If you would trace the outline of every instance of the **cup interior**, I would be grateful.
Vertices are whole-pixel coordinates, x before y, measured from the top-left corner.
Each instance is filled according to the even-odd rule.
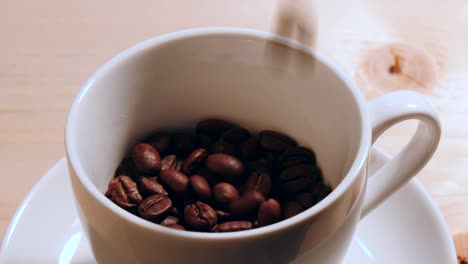
[[[83,178],[87,178],[103,194],[118,164],[131,146],[151,131],[193,127],[201,119],[209,117],[224,118],[255,131],[270,129],[285,133],[296,139],[300,144],[311,148],[315,151],[326,182],[334,188],[341,182],[356,160],[362,142],[363,126],[362,115],[356,94],[336,71],[311,51],[266,33],[209,30],[189,33],[171,34],[146,41],[122,53],[103,66],[86,84],[71,110],[67,127],[67,149],[73,165],[81,168]]]

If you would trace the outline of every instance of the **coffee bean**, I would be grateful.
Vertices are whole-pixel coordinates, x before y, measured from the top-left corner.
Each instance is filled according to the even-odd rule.
[[[281,153],[292,148],[296,147],[297,145],[296,141],[289,137],[289,136],[270,130],[264,130],[259,133],[259,143],[261,147],[268,151],[276,152]]]
[[[199,134],[205,134],[210,136],[211,137],[215,138],[219,137],[222,133],[234,125],[224,120],[218,119],[206,119],[201,121],[196,125],[196,133]]]
[[[212,227],[216,225],[217,221],[217,217],[216,213],[212,207],[207,204],[198,201],[193,204],[186,206],[184,212],[184,218],[186,223],[191,227],[198,230],[207,231],[211,229]]]
[[[150,136],[149,136],[147,140],[145,140],[145,141],[158,151],[160,155],[164,155],[170,149],[172,140],[171,135],[170,135],[166,133],[156,133]]]
[[[251,222],[247,221],[229,221],[231,222],[227,222],[219,224],[216,229],[216,232],[233,232],[238,231],[249,230],[253,228],[253,226]]]
[[[174,149],[176,153],[182,157],[185,157],[197,148],[195,142],[196,140],[194,136],[190,134],[184,133],[178,133],[180,134],[175,134],[173,137],[173,142],[172,144]]]
[[[139,185],[141,190],[144,195],[148,196],[156,194],[159,194],[167,196],[168,194],[167,192],[162,185],[158,182],[157,177],[145,177],[141,176],[140,178],[139,176]]]
[[[281,173],[279,178],[283,188],[286,193],[291,194],[301,192],[307,190],[316,179],[317,175],[316,174],[316,167],[313,165],[304,163],[302,164],[295,165],[287,168]]]
[[[259,159],[264,153],[262,149],[260,148],[259,141],[258,137],[254,136],[252,136],[246,140],[241,143],[239,149],[241,157],[246,160],[252,160]]]
[[[124,175],[128,176],[132,178],[136,178],[137,176],[136,168],[135,167],[132,162],[130,158],[127,157],[122,160],[122,161],[118,166],[114,175],[114,177],[121,176],[119,175]]]
[[[194,150],[185,160],[183,164],[183,172],[188,175],[192,174],[197,167],[201,164],[207,156],[207,150],[202,148],[197,148],[199,149]]]
[[[167,226],[177,224],[179,223],[179,218],[170,215],[165,218],[165,219],[160,222],[160,225]]]
[[[307,148],[299,146],[286,151],[282,154],[281,155],[278,160],[280,170],[283,170],[288,167],[303,163],[308,163],[313,165],[316,166],[317,162],[315,153],[311,150]]]
[[[165,184],[173,191],[177,193],[184,193],[187,191],[188,183],[189,185],[189,180],[187,176],[181,172],[177,170],[173,169],[165,169],[167,170],[162,170],[160,173],[160,177],[161,181]]]
[[[145,143],[141,143],[133,147],[131,155],[132,155],[132,160],[137,170],[141,174],[150,176],[155,175],[160,171],[161,167],[161,159],[158,152],[150,145]]]
[[[285,204],[282,211],[283,219],[287,219],[296,215],[304,211],[303,207],[298,203],[293,201]]]
[[[312,192],[315,197],[315,203],[317,203],[324,199],[325,197],[329,195],[332,191],[331,187],[325,184],[321,181],[319,181],[315,183],[312,189]]]
[[[230,221],[231,219],[232,218],[230,213],[225,211],[220,210],[216,210],[217,217],[218,221],[218,223],[227,222],[225,221]]]
[[[202,200],[207,200],[211,198],[211,188],[207,181],[202,176],[198,175],[194,175],[189,178],[190,184],[190,185],[197,196],[199,198]]]
[[[305,209],[306,209],[314,205],[315,203],[315,199],[314,194],[313,194],[309,192],[303,192],[296,195],[293,200],[299,204]]]
[[[249,192],[256,191],[260,192],[265,198],[269,197],[272,185],[272,182],[267,170],[257,170],[259,171],[255,171],[251,172],[245,184],[245,192]]]
[[[224,132],[221,136],[220,138],[222,141],[226,141],[232,143],[238,143],[243,141],[250,137],[250,132],[246,129],[241,127],[235,126],[236,127],[232,127]]]
[[[227,206],[228,205],[234,201],[238,200],[240,197],[238,190],[232,185],[228,183],[224,182],[222,182],[214,186],[213,191],[213,195],[217,203],[218,203],[223,206]]]
[[[207,169],[203,167],[198,169],[197,168],[196,174],[201,176],[212,186],[220,182],[222,180],[213,173]]]
[[[255,213],[260,205],[265,201],[265,199],[261,193],[257,192],[248,192],[250,193],[246,193],[241,197],[237,200],[232,202],[229,206],[229,210],[231,214],[238,216],[248,216]]]
[[[234,155],[236,152],[236,148],[231,144],[225,141],[217,141],[212,145],[210,149],[211,153],[223,153],[231,155]]]
[[[212,154],[207,157],[205,161],[205,166],[211,171],[226,178],[231,178],[241,176],[244,170],[244,166],[242,162],[234,156],[222,153],[215,153],[217,154]]]
[[[149,197],[142,201],[138,207],[138,215],[143,218],[152,222],[156,222],[162,219],[171,211],[172,207],[172,201],[166,196],[158,194]]]
[[[172,169],[176,169],[177,163],[178,161],[176,155],[168,155],[163,158],[162,157],[161,164],[161,170]]]
[[[167,225],[166,227],[178,230],[186,230],[184,227],[178,224],[173,224],[171,225]]]
[[[281,217],[281,207],[278,201],[277,201],[273,199],[268,199],[268,200],[261,204],[259,208],[258,213],[257,224],[259,227],[269,225],[275,223],[279,221]]]
[[[111,180],[108,186],[108,190],[106,191],[105,195],[109,198],[116,204],[122,208],[128,210],[132,210],[143,200],[139,192],[136,184],[129,176],[121,175]]]
[[[208,149],[209,149],[212,143],[212,139],[207,135],[203,134],[197,134],[195,137],[196,145],[201,148]]]

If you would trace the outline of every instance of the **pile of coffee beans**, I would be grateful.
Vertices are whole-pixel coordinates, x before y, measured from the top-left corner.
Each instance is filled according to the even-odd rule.
[[[120,207],[149,221],[174,229],[209,232],[228,232],[245,230],[269,225],[293,216],[309,208],[321,200],[331,192],[331,188],[324,183],[314,152],[310,149],[298,145],[296,141],[287,135],[273,131],[267,130],[254,134],[247,129],[224,120],[216,119],[201,120],[196,126],[195,133],[181,132],[156,132],[135,145],[119,165],[105,195]]]

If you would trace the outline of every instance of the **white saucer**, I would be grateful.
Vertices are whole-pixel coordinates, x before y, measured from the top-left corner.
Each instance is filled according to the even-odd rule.
[[[418,181],[414,179],[364,219],[360,224],[344,263],[362,264],[371,263],[387,264],[406,263],[442,264],[457,263],[455,249],[447,226],[441,214],[427,193],[423,189]],[[69,263],[80,264],[95,263],[87,240],[82,232],[76,212],[66,166],[66,162],[63,158],[49,170],[35,186],[23,202],[12,221],[4,239],[0,253],[0,263]],[[386,154],[376,148],[372,155],[378,168],[388,158]],[[370,168],[371,172],[376,168]]]

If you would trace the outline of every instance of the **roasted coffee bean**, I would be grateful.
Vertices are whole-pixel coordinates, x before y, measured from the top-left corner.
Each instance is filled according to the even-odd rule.
[[[261,193],[257,192],[248,192],[250,193],[246,193],[241,197],[237,200],[232,202],[229,206],[229,210],[231,214],[238,216],[248,216],[257,212],[258,208],[265,200],[265,199]]]
[[[193,204],[186,206],[184,212],[184,218],[186,223],[191,227],[198,230],[207,231],[211,229],[212,227],[216,225],[217,221],[217,217],[216,213],[212,207],[207,204],[198,201]]]
[[[240,197],[238,190],[232,185],[228,183],[224,182],[222,182],[214,186],[213,191],[213,195],[216,202],[223,206],[227,206],[228,205],[234,201],[238,200]]]
[[[236,127],[232,127],[224,132],[221,136],[220,138],[222,141],[226,141],[232,143],[238,143],[243,141],[250,137],[250,132],[246,129],[241,127],[235,126]]]
[[[179,218],[181,215],[181,211],[182,211],[184,210],[180,210],[175,206],[174,205],[170,213],[172,215]]]
[[[162,182],[170,188],[173,192],[178,193],[185,193],[187,190],[189,182],[189,178],[186,175],[179,171],[174,169],[165,169],[167,170],[162,170],[160,173],[160,178]]]
[[[166,196],[157,194],[149,197],[144,200],[139,204],[138,209],[138,215],[145,219],[153,222],[157,222],[162,219],[171,211],[172,207],[172,201]]]
[[[195,134],[195,139],[197,147],[206,149],[210,149],[212,143],[212,139],[207,135],[203,134],[197,134],[196,136]]]
[[[152,135],[145,141],[158,151],[160,155],[164,155],[170,149],[172,140],[171,135],[166,133],[156,133]]]
[[[118,166],[114,175],[114,177],[121,176],[119,175],[124,175],[128,176],[132,178],[136,178],[137,176],[137,174],[136,169],[131,160],[127,157],[122,160],[122,161]]]
[[[146,177],[140,176],[139,179],[139,185],[140,189],[144,195],[148,196],[156,194],[159,194],[167,196],[168,194],[167,192],[162,185],[158,182],[157,177]]]
[[[293,201],[285,204],[282,209],[283,209],[282,211],[283,219],[287,219],[296,215],[304,211],[304,208],[298,203]]]
[[[304,191],[308,189],[311,185],[311,184],[315,182],[317,177],[316,167],[314,165],[310,164],[303,163],[286,168],[280,175],[280,181],[283,188],[286,193],[292,194]]]
[[[281,155],[278,160],[278,166],[280,170],[283,170],[288,167],[303,163],[307,163],[311,164],[315,166],[317,164],[316,157],[315,153],[311,150],[307,148],[299,146],[286,151],[282,154]]]
[[[257,224],[259,227],[269,225],[275,223],[279,221],[281,217],[281,207],[278,201],[277,201],[273,199],[268,199],[268,200],[261,204],[259,208],[258,213]]]
[[[108,190],[106,191],[105,195],[109,198],[116,204],[122,208],[128,210],[132,210],[143,200],[139,192],[136,184],[129,176],[121,175],[111,180],[108,186]]]
[[[305,209],[306,209],[314,205],[315,201],[315,199],[314,194],[313,194],[309,192],[303,192],[296,195],[293,200],[299,204]]]
[[[213,173],[207,169],[203,167],[198,169],[197,168],[196,174],[201,176],[212,186],[213,186],[221,181],[222,180]]]
[[[174,135],[173,138],[172,146],[177,154],[181,156],[181,157],[185,157],[196,149],[196,145],[195,143],[196,139],[193,135],[185,133],[181,133]]]
[[[222,153],[210,154],[206,159],[205,162],[206,167],[212,172],[226,178],[231,178],[241,176],[244,170],[244,166],[242,162],[234,156]]]
[[[269,197],[272,185],[271,177],[268,173],[268,171],[264,169],[265,170],[259,170],[251,172],[246,182],[244,187],[244,191],[247,192],[257,191],[261,193],[265,198]]]
[[[261,158],[264,153],[264,151],[260,148],[259,141],[258,137],[254,136],[252,136],[246,140],[241,143],[239,149],[240,155],[243,159],[248,160],[255,160]]]
[[[233,126],[232,124],[224,120],[218,119],[207,119],[200,121],[196,126],[196,133],[199,134],[205,134],[210,136],[211,137],[216,138],[218,137],[224,132],[228,129]]]
[[[160,222],[160,225],[167,226],[175,224],[178,224],[179,222],[179,218],[170,215],[165,218],[165,219]]]
[[[211,153],[223,153],[231,155],[234,155],[236,152],[236,147],[231,144],[225,141],[217,141],[212,145],[210,149]]]
[[[202,148],[197,148],[199,149],[194,150],[185,160],[183,164],[183,172],[188,175],[192,174],[197,167],[201,164],[202,164],[204,160],[207,156],[208,155],[207,150]]]
[[[218,221],[218,223],[227,222],[225,221],[230,221],[231,219],[232,218],[230,213],[225,211],[220,210],[216,210],[217,217]]]
[[[155,175],[160,172],[161,166],[161,159],[159,154],[157,150],[150,145],[145,143],[141,143],[133,147],[131,155],[133,163],[140,174],[150,176]]]
[[[189,179],[191,188],[194,191],[198,198],[202,200],[207,200],[211,198],[211,188],[208,182],[202,176],[198,175],[192,175]]]
[[[161,170],[172,169],[176,169],[178,161],[176,155],[168,155],[163,158],[162,157],[161,164]]]
[[[259,133],[259,143],[261,147],[268,151],[270,151],[280,153],[293,148],[297,146],[297,142],[288,136],[271,130],[264,130]]]
[[[312,189],[312,193],[314,194],[315,198],[315,203],[317,203],[324,199],[327,195],[329,195],[332,191],[331,187],[330,187],[322,182],[323,181],[319,181],[315,183]]]
[[[171,225],[167,225],[166,227],[178,230],[186,230],[184,227],[178,224],[173,224]]]
[[[253,228],[253,226],[251,222],[247,221],[229,221],[231,222],[226,222],[218,225],[216,229],[216,232],[233,232],[238,231],[249,230]]]

